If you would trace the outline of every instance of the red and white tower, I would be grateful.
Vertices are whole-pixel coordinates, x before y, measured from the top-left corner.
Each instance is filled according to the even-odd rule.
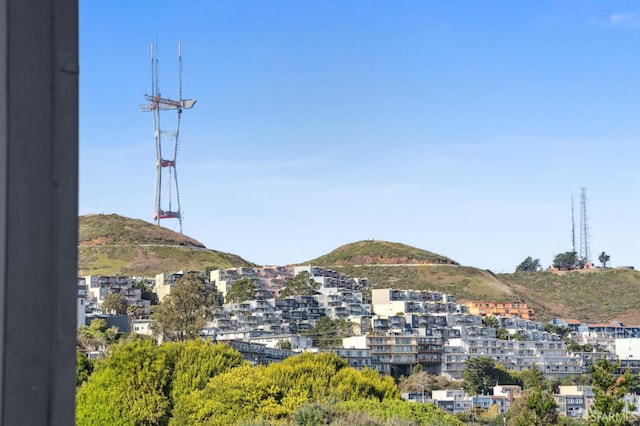
[[[179,134],[182,111],[193,107],[197,100],[182,98],[182,66],[181,45],[179,41],[178,46],[179,76],[178,89],[178,100],[163,98],[159,90],[158,63],[156,55],[156,47],[152,42],[151,47],[151,94],[145,94],[145,99],[150,103],[141,105],[141,110],[152,113],[153,119],[156,154],[156,188],[155,192],[154,221],[156,225],[160,225],[160,219],[178,219],[180,230],[182,234],[182,215],[180,204],[176,163],[179,143]],[[172,130],[167,130],[161,127],[161,115],[162,111],[177,111],[177,120]],[[165,193],[162,189],[163,181],[166,186]]]

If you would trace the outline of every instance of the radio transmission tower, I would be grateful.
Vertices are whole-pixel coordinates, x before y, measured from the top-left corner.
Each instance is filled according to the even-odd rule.
[[[571,248],[571,252],[576,252],[576,243],[575,230],[574,209],[574,198],[572,193],[571,198],[571,235],[572,241]]]
[[[182,233],[182,215],[180,204],[176,163],[179,141],[179,134],[182,111],[193,107],[197,100],[182,98],[182,66],[181,45],[179,41],[178,46],[178,61],[179,65],[178,82],[178,100],[162,98],[159,87],[158,66],[158,60],[156,56],[156,46],[151,43],[151,94],[145,94],[145,98],[149,103],[141,106],[141,110],[152,113],[153,119],[156,154],[156,187],[155,191],[154,222],[159,226],[162,219],[177,219],[179,223],[180,233]],[[177,111],[177,120],[173,130],[166,130],[161,127],[161,115],[162,111]],[[162,191],[163,183],[167,185],[165,192]]]
[[[591,262],[591,258],[589,236],[589,232],[587,210],[587,205],[586,188],[582,186],[581,191],[581,211],[580,234],[580,260],[583,267]]]

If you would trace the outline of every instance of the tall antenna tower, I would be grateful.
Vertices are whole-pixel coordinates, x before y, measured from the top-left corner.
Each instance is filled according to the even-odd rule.
[[[574,198],[572,193],[571,198],[571,216],[572,230],[571,235],[572,233],[572,239],[571,252],[576,252],[576,244],[575,229],[574,208]]]
[[[589,232],[587,210],[587,205],[586,188],[582,186],[581,191],[581,212],[580,235],[580,260],[582,265],[584,266],[591,262],[591,258],[589,236]]]
[[[191,99],[183,100],[182,95],[182,69],[181,42],[178,42],[178,61],[179,65],[178,82],[178,99],[174,100],[162,97],[159,87],[158,64],[155,44],[151,43],[151,94],[145,94],[145,98],[149,103],[140,106],[143,111],[152,112],[154,129],[156,157],[156,182],[154,211],[153,215],[155,224],[159,226],[162,219],[177,219],[179,223],[180,233],[182,233],[182,214],[180,206],[180,202],[176,164],[179,141],[179,134],[182,111],[193,107],[197,100]],[[177,111],[177,119],[174,130],[166,130],[161,127],[161,115],[162,111]],[[162,190],[164,181],[167,186],[164,195]]]

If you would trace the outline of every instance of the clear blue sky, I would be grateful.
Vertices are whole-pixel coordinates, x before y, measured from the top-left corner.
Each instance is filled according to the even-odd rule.
[[[155,151],[151,115],[138,109],[150,87],[149,46],[157,37],[161,93],[176,97],[177,41],[182,40],[184,98],[197,98],[197,106],[183,114],[178,169],[185,232],[210,248],[233,253],[258,264],[284,264],[306,261],[348,243],[370,238],[404,243],[445,255],[463,264],[508,273],[527,256],[539,258],[544,266],[551,264],[554,255],[571,249],[571,197],[574,193],[576,220],[579,224],[580,187],[586,187],[592,258],[606,250],[613,266],[640,265],[639,220],[640,144],[640,3],[588,1],[202,1],[80,1],[80,214],[111,213],[152,221],[155,181]],[[166,227],[177,229],[176,221],[163,221]]]

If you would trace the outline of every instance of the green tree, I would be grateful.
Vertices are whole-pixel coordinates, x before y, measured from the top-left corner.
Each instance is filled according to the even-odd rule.
[[[532,365],[531,369],[526,369],[521,371],[517,373],[518,379],[523,389],[532,389],[538,387],[545,388],[545,382],[544,375],[543,371],[538,368],[535,362]]]
[[[534,272],[538,271],[541,267],[540,260],[538,259],[533,259],[533,258],[529,256],[522,262],[517,266],[515,271],[516,273],[521,272]]]
[[[96,318],[91,321],[90,326],[80,326],[77,335],[77,343],[80,348],[85,351],[94,351],[101,350],[102,348],[115,342],[118,336],[119,329],[116,326],[108,327],[106,320],[100,318]]]
[[[76,365],[76,372],[77,386],[79,386],[83,383],[88,380],[93,371],[93,364],[89,358],[83,353],[79,350],[77,350]]]
[[[511,384],[516,381],[501,365],[497,365],[494,360],[489,357],[478,357],[465,360],[465,370],[463,373],[464,382],[463,387],[470,395],[491,394],[495,385],[499,382],[502,384]]]
[[[123,345],[114,345],[108,357],[97,365],[93,373],[86,382],[79,387],[77,394],[76,425],[88,425],[166,425],[170,415],[170,402],[168,394],[172,361],[169,352],[161,349],[148,340],[139,340],[131,344]]]
[[[607,267],[607,263],[609,263],[610,257],[610,256],[603,251],[600,255],[599,257],[599,261],[601,262],[603,268],[605,268]]]
[[[328,348],[341,347],[343,338],[353,335],[350,323],[344,319],[335,319],[333,320],[327,317],[321,317],[316,322],[315,327],[308,333],[315,335],[314,340],[314,345],[320,348]]]
[[[514,403],[509,412],[509,419],[508,424],[511,426],[544,426],[552,424],[556,424],[558,416],[556,409],[557,405],[554,400],[550,392],[544,390],[538,385],[531,389],[524,391]]]
[[[545,323],[544,326],[545,331],[556,334],[561,338],[563,339],[568,335],[569,335],[571,331],[568,327],[564,326],[557,326],[550,323]]]
[[[239,353],[226,344],[193,340],[179,343],[171,342],[159,346],[151,339],[137,338],[129,343],[114,345],[105,359],[98,362],[93,373],[78,389],[76,419],[78,425],[166,425],[171,422],[177,425],[190,424],[179,418],[173,419],[173,407],[180,406],[195,393],[204,388],[211,378],[246,364]]]
[[[264,421],[270,424],[277,424],[293,414],[301,405],[337,401],[368,399],[379,403],[387,399],[400,399],[400,392],[391,377],[381,377],[375,370],[367,369],[359,371],[348,366],[346,362],[333,353],[310,354],[304,353],[298,356],[287,358],[281,363],[252,367],[243,365],[213,377],[202,390],[196,390],[175,407],[173,424],[221,425],[238,424],[251,421]]]
[[[106,295],[104,300],[102,304],[102,311],[110,313],[112,312],[118,315],[123,315],[127,313],[128,302],[124,296],[120,293],[111,293]]]
[[[192,340],[181,343],[171,343],[176,346],[177,355],[171,379],[171,390],[170,394],[172,406],[183,403],[183,400],[188,399],[192,392],[202,390],[211,378],[228,371],[245,363],[240,353],[224,343],[213,343],[201,340]]]
[[[560,253],[555,256],[553,262],[553,267],[563,270],[571,270],[576,268],[579,264],[579,260],[576,251],[569,251],[571,252]]]
[[[291,342],[290,340],[284,339],[280,339],[276,344],[276,348],[284,350],[290,350],[292,349]]]
[[[253,282],[248,278],[243,278],[233,282],[230,289],[227,293],[225,299],[227,303],[233,302],[236,303],[241,302],[247,300],[251,300],[255,299],[256,291]]]
[[[602,359],[591,365],[592,381],[594,397],[593,402],[589,410],[589,416],[590,424],[600,426],[622,426],[633,425],[632,416],[624,412],[625,404],[623,398],[630,388],[635,383],[632,374],[628,372],[620,376],[615,375],[616,370],[619,366],[619,361],[610,362],[608,359]]]
[[[321,285],[312,278],[308,272],[304,271],[293,277],[287,279],[285,288],[280,293],[280,297],[285,297],[295,295],[311,295],[316,294]]]
[[[482,318],[482,322],[484,326],[494,328],[499,328],[499,322],[498,318],[492,315],[487,315]]]
[[[155,335],[162,335],[164,340],[171,341],[182,341],[197,338],[207,321],[213,318],[213,312],[212,307],[215,301],[214,291],[210,288],[198,274],[193,273],[182,277],[173,286],[170,293],[152,315],[153,322],[150,324]]]
[[[509,333],[507,329],[503,328],[498,328],[496,331],[496,337],[501,340],[510,340],[512,335]]]
[[[367,399],[360,399],[340,402],[333,407],[333,415],[336,420],[333,424],[344,425],[427,425],[450,426],[464,426],[464,422],[432,404],[423,404],[395,399],[386,399],[382,401]]]

